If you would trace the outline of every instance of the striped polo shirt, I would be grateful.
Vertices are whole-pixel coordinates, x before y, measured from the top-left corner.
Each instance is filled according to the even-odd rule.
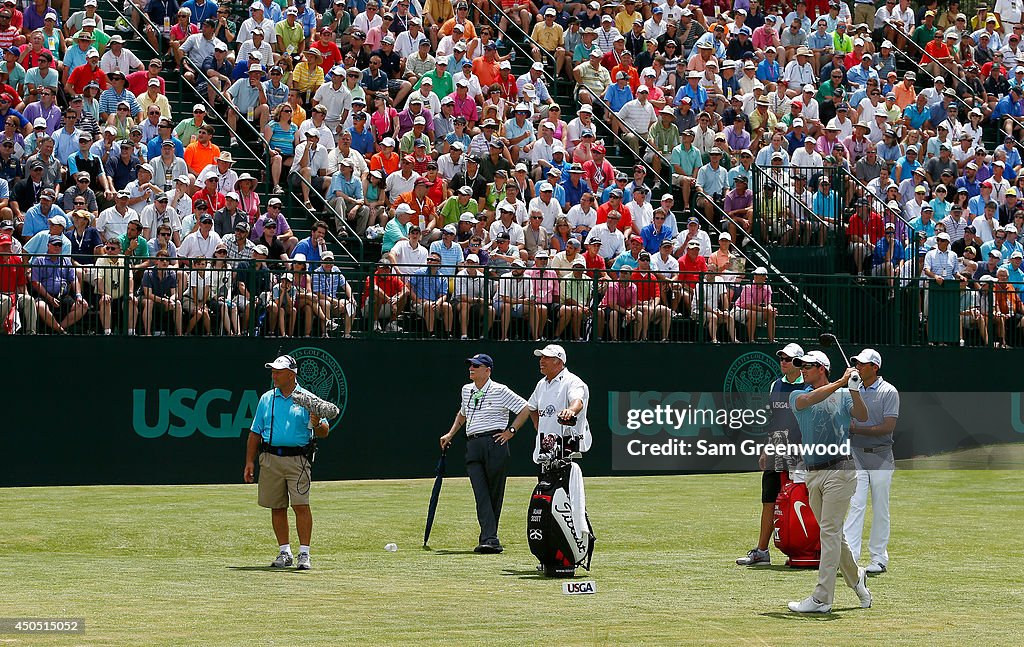
[[[468,437],[506,429],[509,424],[509,414],[516,415],[527,406],[527,401],[503,384],[490,380],[478,390],[473,382],[462,386],[460,411],[466,419],[466,432]]]

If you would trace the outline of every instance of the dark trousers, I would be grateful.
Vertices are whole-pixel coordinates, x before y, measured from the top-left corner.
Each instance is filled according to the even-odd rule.
[[[479,540],[480,544],[498,544],[497,530],[502,506],[510,456],[510,445],[497,443],[492,435],[488,434],[468,439],[466,457],[467,472],[474,491],[478,521],[481,529]]]

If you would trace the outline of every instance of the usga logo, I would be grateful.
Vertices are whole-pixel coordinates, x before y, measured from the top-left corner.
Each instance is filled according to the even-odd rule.
[[[188,437],[197,432],[211,438],[236,438],[248,432],[262,391],[251,389],[240,391],[224,388],[201,391],[191,388],[153,390],[137,389],[132,390],[132,422],[135,433],[144,438],[156,438],[166,435],[174,437]],[[335,427],[344,414],[348,397],[348,387],[345,375],[336,359],[321,348],[301,347],[290,352],[298,364],[298,383],[307,390],[339,406],[341,414],[331,422],[331,427]]]
[[[577,582],[573,581],[568,581],[563,583],[563,593],[566,595],[577,595],[596,594],[596,585],[594,581],[581,581]]]

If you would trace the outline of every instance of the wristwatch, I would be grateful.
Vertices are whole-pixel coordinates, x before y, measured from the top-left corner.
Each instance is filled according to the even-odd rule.
[[[516,432],[516,428],[515,427],[510,425],[507,429],[506,431],[510,433],[514,436]]]

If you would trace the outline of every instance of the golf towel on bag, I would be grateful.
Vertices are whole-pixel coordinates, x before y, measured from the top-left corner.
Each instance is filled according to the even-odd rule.
[[[820,556],[820,529],[809,504],[809,498],[806,483],[790,481],[786,472],[782,472],[783,485],[776,500],[773,519],[774,531],[774,542],[777,548],[789,557],[785,565],[793,567],[818,567]]]
[[[553,577],[573,577],[577,565],[589,570],[595,539],[586,511],[585,496],[581,469],[577,464],[571,463],[566,466],[548,471],[542,476],[531,497],[528,517],[527,532],[530,549],[544,567],[545,576]]]

